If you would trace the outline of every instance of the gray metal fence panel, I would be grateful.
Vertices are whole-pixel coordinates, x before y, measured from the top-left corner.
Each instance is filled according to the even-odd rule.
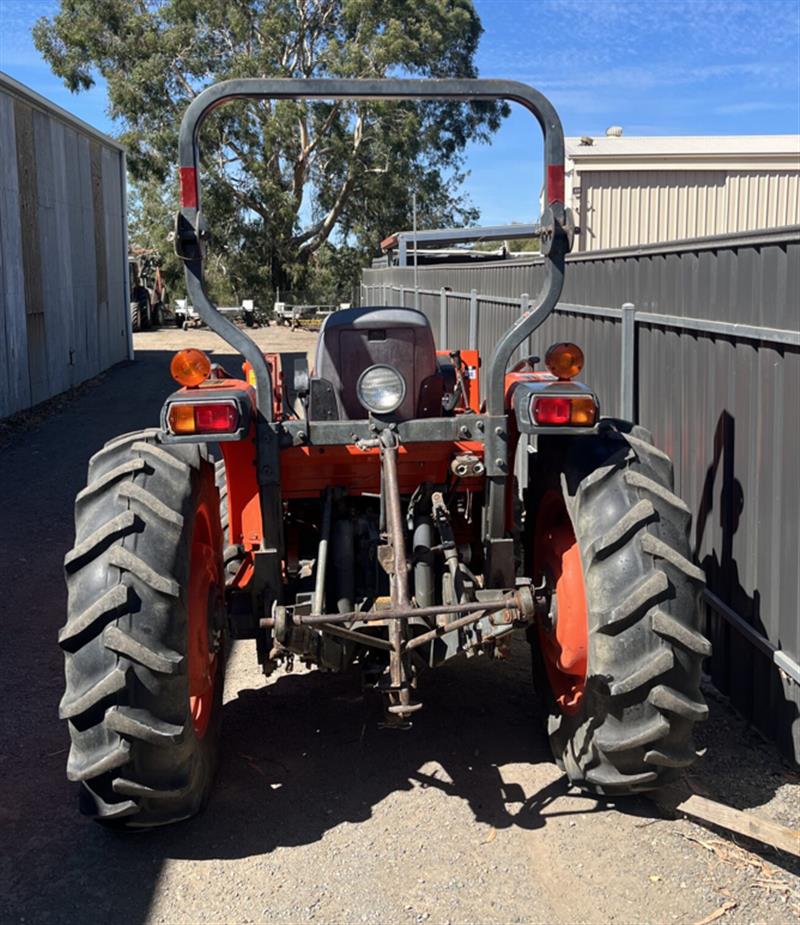
[[[530,351],[539,356],[557,339],[581,343],[587,356],[583,378],[597,390],[605,415],[620,416],[622,304],[635,304],[634,418],[651,429],[656,443],[674,459],[676,490],[693,508],[692,547],[706,574],[713,607],[708,607],[708,628],[715,646],[710,665],[713,681],[754,723],[800,761],[800,686],[793,680],[800,658],[800,245],[800,227],[569,256],[562,304],[531,338]],[[429,316],[438,343],[442,329],[439,292],[446,286],[446,345],[450,349],[469,343],[469,290],[478,290],[478,345],[485,357],[520,310],[524,292],[534,297],[542,276],[539,261],[532,259],[466,266],[419,267],[420,307]],[[363,271],[363,303],[373,302],[377,287],[413,286],[413,270],[391,268]],[[398,291],[389,289],[388,301],[398,301]]]

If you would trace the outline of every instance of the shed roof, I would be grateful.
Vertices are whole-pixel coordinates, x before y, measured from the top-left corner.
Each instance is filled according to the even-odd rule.
[[[79,130],[83,134],[93,137],[108,147],[124,152],[126,148],[119,141],[102,132],[13,78],[5,72],[0,71],[0,89],[20,98],[39,109]]]
[[[575,160],[583,158],[634,158],[657,157],[716,156],[744,157],[755,155],[769,156],[782,155],[795,156],[800,167],[800,135],[732,135],[710,136],[607,136],[591,137],[591,144],[586,144],[580,137],[566,137],[565,142],[567,156]]]

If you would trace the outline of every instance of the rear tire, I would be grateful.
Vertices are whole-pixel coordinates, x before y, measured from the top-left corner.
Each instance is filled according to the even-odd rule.
[[[80,811],[105,823],[131,827],[159,825],[185,818],[201,810],[208,797],[217,763],[224,670],[224,622],[222,544],[213,467],[200,445],[161,446],[158,431],[152,430],[119,437],[90,459],[88,486],[75,498],[76,543],[65,559],[69,617],[58,638],[65,653],[66,691],[60,705],[60,717],[68,721],[71,740],[66,776],[81,783]]]
[[[130,306],[131,326],[132,332],[138,332],[141,328],[140,306],[138,302],[131,302]]]
[[[239,544],[231,544],[229,534],[229,520],[228,491],[224,459],[218,459],[215,464],[215,479],[217,488],[219,492],[219,500],[220,520],[222,531],[224,548],[223,556],[226,584],[230,583],[235,577],[245,557],[244,547]]]
[[[702,661],[712,649],[698,627],[698,597],[705,581],[702,571],[692,562],[688,539],[691,516],[688,506],[673,492],[672,462],[650,443],[648,431],[615,421],[603,421],[599,435],[574,438],[568,443],[540,441],[539,481],[545,490],[559,489],[580,553],[585,591],[587,631],[586,668],[581,697],[566,708],[555,701],[552,662],[545,664],[547,648],[534,633],[534,678],[546,707],[549,738],[555,759],[574,785],[600,794],[619,795],[656,789],[697,758],[691,739],[694,723],[705,719],[708,711],[699,688]],[[547,475],[560,472],[560,486]],[[533,564],[534,578],[542,569]]]

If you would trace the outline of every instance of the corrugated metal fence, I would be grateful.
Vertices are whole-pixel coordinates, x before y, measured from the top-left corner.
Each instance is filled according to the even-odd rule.
[[[127,289],[127,258],[124,150],[114,142],[0,73],[0,418],[25,409],[96,375],[130,354],[130,328]]]
[[[583,378],[598,391],[605,415],[632,417],[652,430],[656,442],[676,461],[676,490],[694,508],[693,547],[708,577],[708,627],[715,646],[710,668],[715,685],[796,761],[800,756],[800,363],[800,225],[775,230],[570,256],[562,303],[532,337],[529,352],[542,356],[550,342],[573,339],[587,353]],[[538,260],[420,269],[415,292],[413,267],[363,271],[362,304],[415,304],[429,317],[440,348],[477,346],[487,357],[500,336],[537,290],[542,271]]]

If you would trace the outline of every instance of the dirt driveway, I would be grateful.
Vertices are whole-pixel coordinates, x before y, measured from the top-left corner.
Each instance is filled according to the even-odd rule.
[[[437,923],[710,922],[788,922],[800,911],[800,867],[783,855],[741,844],[687,821],[663,818],[645,798],[600,803],[568,789],[551,759],[536,717],[524,646],[506,664],[478,658],[450,664],[426,679],[420,719],[409,733],[378,729],[379,704],[361,697],[353,680],[312,673],[279,674],[267,681],[258,673],[252,644],[237,644],[230,663],[224,709],[224,755],[213,801],[203,816],[174,827],[133,835],[111,833],[77,816],[74,787],[64,780],[68,733],[56,716],[62,689],[62,661],[55,636],[64,619],[63,555],[72,542],[72,500],[84,481],[87,458],[111,436],[154,423],[170,384],[169,351],[186,344],[215,350],[217,339],[206,331],[166,331],[136,335],[137,360],[109,371],[101,381],[32,426],[13,433],[2,450],[0,572],[3,642],[0,651],[0,780],[0,922],[255,922]],[[791,826],[800,826],[800,778],[710,691],[711,719],[699,736],[708,753],[692,774],[699,791]],[[255,332],[260,343],[273,349],[308,350],[314,336],[271,328]]]

